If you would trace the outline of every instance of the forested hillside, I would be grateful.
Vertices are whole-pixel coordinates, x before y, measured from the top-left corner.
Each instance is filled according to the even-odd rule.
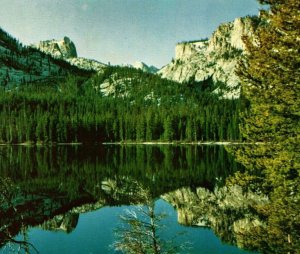
[[[180,83],[162,78],[158,75],[148,73],[142,70],[130,67],[110,66],[101,65],[101,71],[96,72],[73,66],[62,58],[55,58],[49,54],[40,51],[36,48],[24,46],[5,31],[0,30],[0,125],[0,143],[16,143],[31,142],[35,143],[72,142],[94,143],[128,141],[222,141],[227,140],[231,141],[240,139],[238,129],[240,104],[239,99],[230,100],[222,99],[212,91],[218,87],[227,85],[220,82],[216,84],[211,77],[199,82],[193,81]]]
[[[239,139],[238,122],[239,100],[219,100],[216,96],[211,94],[209,82],[192,83],[183,85],[172,81],[162,79],[158,76],[128,67],[108,67],[104,73],[98,74],[86,82],[72,76],[66,82],[58,83],[58,86],[31,84],[21,86],[17,89],[8,91],[2,89],[0,95],[0,115],[1,119],[0,128],[0,140],[5,143],[36,142],[86,142],[91,143],[107,141],[176,141],[235,140]],[[100,89],[103,84],[112,86],[111,93]]]

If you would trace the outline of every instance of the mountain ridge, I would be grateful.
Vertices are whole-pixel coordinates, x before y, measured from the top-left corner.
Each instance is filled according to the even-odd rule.
[[[77,50],[75,44],[69,37],[65,36],[62,40],[57,40],[53,39],[51,40],[41,41],[35,44],[32,44],[31,47],[35,48],[55,58],[64,60],[72,65],[85,70],[92,71],[102,71],[107,65],[98,61],[93,59],[89,59],[81,57],[78,57]]]
[[[67,75],[72,74],[81,77],[89,77],[94,71],[80,69],[61,59],[56,59],[51,56],[46,54],[35,48],[25,46],[7,32],[0,28],[0,86],[8,89],[23,84],[36,82],[43,83],[53,83],[65,78]]]
[[[197,82],[206,80],[211,77],[214,83],[222,83],[226,85],[221,87],[217,87],[214,92],[222,95],[223,98],[238,98],[240,94],[239,79],[235,73],[237,64],[240,58],[244,53],[245,49],[245,45],[243,41],[243,36],[248,36],[252,37],[258,24],[258,19],[255,17],[244,17],[242,18],[237,18],[231,22],[221,24],[215,31],[209,39],[188,42],[178,43],[175,49],[175,58],[168,64],[158,71],[158,72],[162,77],[183,83],[196,81]]]
[[[157,74],[163,78],[186,84],[198,83],[197,85],[209,87],[209,91],[215,93],[221,98],[234,99],[240,97],[240,84],[238,76],[236,74],[236,67],[239,60],[245,52],[245,46],[243,40],[243,36],[252,36],[259,23],[259,18],[255,17],[236,18],[233,22],[221,24],[212,35],[211,38],[187,42],[182,42],[177,44],[175,50],[175,58],[168,64],[159,70],[153,66],[149,66],[143,62],[136,62],[132,65],[123,66],[141,70],[148,73]],[[66,36],[61,40],[50,40],[42,41],[36,44],[25,47],[11,39],[11,44],[3,42],[4,33],[6,32],[2,31],[2,41],[0,37],[0,80],[3,86],[7,86],[8,83],[26,83],[34,81],[45,80],[49,77],[53,79],[66,76],[70,69],[74,68],[78,71],[93,73],[103,73],[110,66],[95,60],[83,58],[78,56],[75,44],[70,38]],[[126,83],[131,81],[124,76]],[[112,76],[109,80],[116,80]]]

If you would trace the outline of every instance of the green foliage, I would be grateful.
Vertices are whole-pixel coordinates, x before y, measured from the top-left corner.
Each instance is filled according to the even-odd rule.
[[[235,153],[239,161],[247,167],[247,174],[242,176],[238,175],[229,181],[252,188],[269,196],[270,203],[265,205],[259,205],[254,208],[260,218],[265,218],[265,224],[256,226],[255,230],[246,234],[247,241],[243,243],[244,247],[257,249],[265,253],[298,253],[300,249],[300,226],[299,222],[300,192],[299,186],[300,178],[299,136],[300,130],[300,103],[299,99],[300,89],[300,72],[299,68],[300,60],[299,54],[300,50],[299,40],[300,36],[300,2],[296,0],[262,0],[261,3],[270,4],[270,11],[262,11],[261,15],[262,21],[253,38],[245,38],[248,52],[239,68],[239,75],[242,81],[242,96],[244,108],[242,115],[241,134],[246,141],[264,143],[240,148]]]
[[[99,143],[105,141],[151,141],[155,140],[172,141],[239,140],[238,126],[239,120],[238,116],[240,104],[238,100],[221,100],[211,93],[211,81],[198,82],[182,84],[163,79],[156,75],[125,67],[108,67],[102,74],[98,74],[89,80],[68,76],[66,80],[59,83],[55,86],[42,84],[29,84],[21,86],[17,89],[8,91],[4,89],[0,91],[0,142],[9,143],[36,142],[58,142],[62,143],[68,142]],[[99,88],[103,82],[111,82],[115,87],[114,92],[104,97]]]
[[[232,59],[239,59],[241,56],[243,52],[243,51],[244,50],[233,47],[228,48],[224,53],[223,53],[221,57],[225,59],[225,60]]]
[[[206,36],[206,38],[199,39],[197,40],[183,41],[177,44],[187,44],[192,43],[203,42],[207,42],[209,40]]]
[[[261,16],[263,20],[262,24],[257,30],[255,38],[245,38],[248,52],[245,59],[240,67],[239,74],[242,81],[242,91],[244,98],[248,101],[250,105],[244,113],[242,128],[242,134],[244,138],[250,141],[258,141],[267,142],[272,141],[281,142],[296,138],[299,134],[300,128],[299,126],[300,108],[299,96],[300,92],[300,74],[299,67],[300,59],[299,54],[300,48],[298,40],[300,35],[299,28],[299,1],[291,0],[286,1],[262,1],[260,2],[270,4],[271,12],[263,11]]]

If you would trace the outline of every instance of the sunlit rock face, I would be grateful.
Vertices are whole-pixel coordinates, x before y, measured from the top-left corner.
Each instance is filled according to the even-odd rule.
[[[251,191],[244,193],[243,189],[237,185],[227,187],[215,188],[214,191],[210,191],[204,188],[200,187],[193,190],[190,188],[183,188],[167,194],[165,194],[161,197],[164,199],[175,207],[178,213],[178,223],[189,226],[200,226],[212,228],[214,231],[222,240],[239,245],[243,242],[243,235],[258,226],[263,227],[265,223],[254,213],[252,208],[256,206],[268,204],[269,200],[267,196],[255,193]]]
[[[231,22],[220,25],[210,39],[191,42],[178,43],[175,50],[175,59],[169,64],[164,67],[158,72],[162,77],[180,82],[187,82],[192,80],[199,81],[203,81],[212,78],[214,83],[221,82],[225,84],[226,88],[217,88],[214,92],[222,94],[223,97],[228,98],[235,98],[240,96],[239,78],[236,74],[237,63],[245,50],[245,44],[243,40],[243,36],[247,36],[252,37],[256,28],[258,23],[257,18],[245,17],[247,18],[238,18]]]
[[[65,37],[61,40],[52,40],[42,41],[37,44],[36,47],[43,52],[52,55],[53,57],[62,59],[71,58],[77,57],[77,53],[75,45],[68,37]]]
[[[134,68],[139,69],[145,72],[152,73],[156,73],[159,69],[154,66],[150,65],[152,66],[149,66],[143,62],[137,61],[131,66]]]
[[[55,58],[64,60],[68,62],[72,65],[80,68],[85,70],[102,71],[103,69],[106,65],[98,61],[81,57],[78,57],[76,47],[74,43],[70,38],[66,37],[65,37],[61,40],[50,40],[42,41],[32,46],[47,54],[48,54]]]
[[[84,58],[82,57],[73,57],[75,58],[70,58],[64,59],[68,62],[72,65],[73,65],[85,70],[90,70],[100,72],[104,71],[103,70],[106,66],[106,64],[104,64],[96,60]]]

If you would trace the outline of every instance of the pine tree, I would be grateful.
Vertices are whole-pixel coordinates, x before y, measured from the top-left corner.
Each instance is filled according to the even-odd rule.
[[[248,52],[245,59],[241,64],[239,70],[239,74],[242,84],[242,95],[250,105],[247,109],[243,116],[242,134],[245,139],[249,141],[260,141],[264,142],[289,140],[299,136],[299,129],[300,103],[299,99],[300,89],[300,45],[299,41],[300,35],[300,4],[299,0],[260,0],[261,3],[270,5],[270,11],[261,11],[261,24],[257,30],[254,38],[245,38],[246,46]]]
[[[262,142],[266,145],[239,148],[237,154],[238,158],[247,168],[248,172],[258,174],[256,189],[262,189],[269,197],[270,203],[257,209],[258,214],[265,218],[265,226],[257,228],[253,235],[246,235],[247,239],[252,239],[247,247],[256,246],[265,252],[280,253],[296,253],[300,248],[299,212],[300,200],[300,189],[299,185],[300,177],[299,136],[300,132],[300,103],[299,99],[300,89],[300,45],[299,41],[300,35],[300,0],[260,0],[261,4],[269,4],[270,10],[261,12],[261,22],[253,38],[245,38],[247,52],[238,72],[242,83],[242,98],[244,105],[244,111],[242,115],[241,133],[244,140],[252,142]]]

